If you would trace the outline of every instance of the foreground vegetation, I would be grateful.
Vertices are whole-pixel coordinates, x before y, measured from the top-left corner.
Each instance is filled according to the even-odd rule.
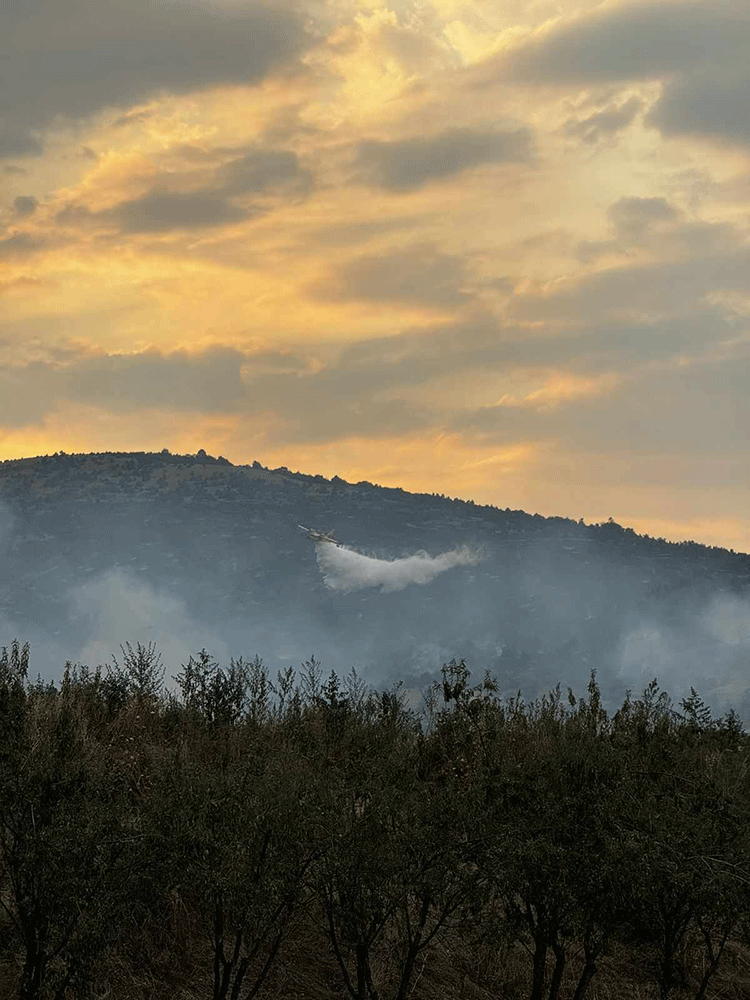
[[[61,685],[28,680],[29,650],[15,642],[0,655],[0,996],[25,1000],[69,1000],[73,998],[220,1000],[267,998],[578,1000],[585,998],[750,997],[750,781],[747,737],[733,712],[716,720],[695,693],[676,710],[655,683],[611,716],[602,708],[594,674],[584,699],[554,691],[533,703],[500,700],[492,677],[472,689],[466,665],[452,661],[426,695],[427,715],[419,719],[405,708],[398,691],[369,693],[354,671],[342,681],[311,659],[298,676],[291,668],[271,681],[261,661],[234,661],[224,670],[203,650],[176,675],[176,695],[166,692],[160,657],[153,646],[124,649],[105,672],[67,663]]]

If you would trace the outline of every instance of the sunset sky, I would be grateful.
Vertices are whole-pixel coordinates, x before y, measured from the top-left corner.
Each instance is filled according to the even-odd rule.
[[[617,521],[649,534],[750,550],[750,404],[750,4],[745,0],[651,0],[647,3],[498,0],[304,0],[267,6],[244,0],[2,0],[0,15],[0,457],[120,450],[206,451],[229,459],[455,496],[544,514]]]

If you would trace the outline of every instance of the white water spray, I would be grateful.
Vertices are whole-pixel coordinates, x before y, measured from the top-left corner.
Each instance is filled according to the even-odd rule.
[[[412,584],[424,585],[432,581],[437,575],[457,566],[476,565],[480,559],[480,555],[465,547],[443,553],[433,557],[422,551],[410,556],[391,560],[385,560],[367,556],[346,547],[319,540],[316,544],[317,559],[326,587],[346,593],[365,588],[378,587],[384,592],[399,591]]]

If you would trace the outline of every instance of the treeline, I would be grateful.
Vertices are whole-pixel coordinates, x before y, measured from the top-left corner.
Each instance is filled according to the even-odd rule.
[[[260,659],[220,667],[204,649],[180,668],[174,693],[165,690],[162,661],[154,646],[127,646],[105,671],[67,663],[60,686],[29,678],[29,648],[15,642],[0,655],[0,996],[25,1000],[67,1000],[86,997],[239,1000],[261,997],[404,1000],[408,997],[581,1000],[585,997],[750,997],[750,782],[747,737],[734,713],[715,720],[695,692],[677,710],[655,683],[610,716],[601,705],[594,674],[583,699],[555,691],[535,702],[499,699],[492,677],[472,688],[465,663],[452,661],[425,695],[426,713],[421,719],[405,708],[400,691],[370,692],[353,670],[343,681],[313,660],[270,678]]]

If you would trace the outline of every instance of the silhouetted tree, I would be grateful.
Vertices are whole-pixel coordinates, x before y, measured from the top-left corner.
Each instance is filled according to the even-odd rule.
[[[157,653],[155,642],[145,646],[138,642],[134,651],[129,643],[120,647],[123,655],[123,663],[121,667],[113,653],[112,656],[113,665],[111,671],[115,686],[124,680],[127,685],[129,693],[140,699],[153,699],[158,697],[162,690],[165,669],[161,661],[161,653]]]
[[[127,881],[122,872],[128,863],[122,824],[124,804],[104,759],[90,756],[85,749],[75,707],[52,690],[23,700],[14,678],[17,717],[10,728],[9,752],[0,775],[0,864],[9,895],[1,903],[24,951],[19,997],[23,1000],[40,1000],[44,996],[60,1000],[72,990],[83,991],[89,982],[94,960],[109,943]],[[12,653],[8,669],[19,670]],[[0,691],[8,689],[7,678]],[[0,706],[6,700],[0,692]]]

